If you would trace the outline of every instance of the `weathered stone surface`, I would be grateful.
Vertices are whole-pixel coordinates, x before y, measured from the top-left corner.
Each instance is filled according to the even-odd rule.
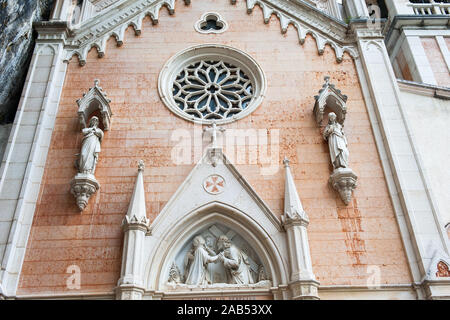
[[[176,116],[163,105],[157,92],[158,75],[165,61],[188,46],[211,42],[229,45],[248,52],[259,63],[269,79],[267,95],[263,102],[252,114],[227,126],[227,131],[234,128],[270,131],[279,130],[278,171],[272,175],[262,176],[259,169],[264,163],[252,164],[248,161],[252,145],[243,146],[240,153],[246,157],[241,161],[235,156],[234,165],[278,217],[283,213],[284,196],[282,160],[285,155],[291,160],[291,170],[305,210],[309,216],[308,236],[314,273],[321,285],[366,285],[368,265],[380,265],[381,283],[386,284],[410,283],[411,278],[382,167],[354,64],[346,53],[341,64],[337,63],[333,49],[327,46],[323,55],[318,55],[316,41],[308,35],[303,46],[299,45],[298,34],[291,26],[285,34],[280,34],[279,22],[274,15],[266,25],[260,9],[247,16],[245,2],[239,2],[234,6],[223,0],[207,1],[192,1],[190,6],[178,5],[176,15],[170,15],[165,9],[161,10],[158,24],[154,26],[149,18],[144,20],[141,35],[137,37],[131,26],[125,33],[123,47],[118,47],[114,37],[109,40],[105,56],[99,59],[95,48],[88,54],[86,66],[80,67],[75,56],[69,64],[39,197],[22,271],[18,294],[31,294],[45,291],[66,292],[67,267],[76,263],[82,271],[82,292],[110,293],[115,288],[120,275],[122,234],[121,223],[131,198],[136,177],[135,163],[142,158],[148,165],[144,179],[146,195],[147,218],[153,221],[193,168],[194,163],[178,165],[171,158],[171,152],[179,141],[170,138],[176,130],[194,135],[195,125]],[[103,88],[108,94],[114,119],[110,130],[106,132],[96,173],[101,189],[92,197],[82,216],[75,207],[68,182],[76,173],[73,167],[74,155],[80,147],[79,124],[74,103],[92,84],[95,79],[100,79]],[[349,205],[344,207],[338,195],[327,183],[330,172],[328,146],[321,136],[313,115],[314,97],[321,86],[325,75],[330,75],[332,82],[349,96],[345,130],[351,154],[350,166],[358,175],[358,186]],[[222,34],[203,35],[195,31],[193,24],[207,11],[222,12],[230,28]],[[233,157],[229,149],[226,157]]]
[[[47,20],[54,0],[0,0],[0,70],[2,70],[0,74],[0,114],[0,123],[10,123],[14,120],[14,116],[17,108],[26,74],[34,46],[34,41],[35,37],[32,28],[32,23],[35,21]]]

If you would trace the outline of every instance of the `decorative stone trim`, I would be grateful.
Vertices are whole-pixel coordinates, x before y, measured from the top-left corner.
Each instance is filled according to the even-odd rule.
[[[354,173],[350,168],[339,168],[335,169],[329,179],[329,183],[335,190],[339,192],[339,194],[343,202],[347,205],[350,203],[352,195],[353,190],[355,189],[357,185],[356,180],[357,182],[357,177]]]
[[[438,280],[446,280],[444,278],[450,278],[450,258],[443,250],[435,249],[435,252],[432,259],[431,259],[429,267],[426,276],[425,280],[429,280],[433,281]]]
[[[81,212],[83,211],[87,205],[89,199],[100,187],[100,185],[93,174],[78,173],[70,183],[71,187],[71,193],[75,196],[77,205]]]
[[[142,21],[146,16],[150,16],[154,25],[159,22],[159,10],[164,6],[168,8],[170,14],[174,13],[175,0],[129,0],[124,2],[119,6],[112,6],[98,13],[94,19],[90,19],[80,23],[76,30],[72,30],[64,39],[67,54],[64,61],[68,62],[74,55],[78,56],[80,65],[83,66],[86,62],[87,54],[93,47],[97,48],[99,57],[103,57],[105,53],[107,40],[113,35],[116,39],[118,47],[122,45],[125,31],[129,26],[133,27],[137,36],[141,35]],[[347,25],[342,21],[325,14],[320,10],[307,3],[299,1],[263,0],[247,0],[247,12],[251,13],[256,4],[263,9],[264,22],[268,23],[273,13],[280,19],[281,32],[286,33],[289,23],[297,29],[300,44],[303,44],[308,34],[315,38],[319,54],[323,53],[327,44],[333,48],[338,62],[342,61],[344,52],[348,52],[354,59],[358,57],[354,34],[348,34]],[[47,39],[50,35],[44,33],[42,26],[39,31],[39,40]],[[186,5],[190,5],[190,0],[184,0]],[[232,5],[237,2],[231,0]]]
[[[158,81],[158,91],[163,102],[170,110],[182,118],[198,123],[228,123],[245,117],[257,108],[263,100],[267,86],[265,75],[258,63],[249,55],[237,49],[219,44],[206,44],[190,47],[180,52],[167,61],[160,73]],[[206,70],[215,70],[215,79],[207,79],[208,75],[202,80],[198,73],[204,73],[204,70],[199,70],[198,64],[203,64],[205,60],[218,62]],[[230,91],[230,86],[238,85],[238,81],[241,89],[247,92],[245,97]],[[197,99],[209,99],[203,107],[200,100],[191,105],[191,100],[197,92],[203,96]],[[228,77],[233,84],[224,83],[217,75],[221,72],[226,72]],[[216,110],[209,105],[215,98]],[[209,88],[214,85],[215,94],[208,92]],[[220,69],[214,67],[219,64],[230,70]],[[188,90],[200,90],[192,93]],[[230,95],[236,97],[228,99]],[[230,74],[235,71],[237,75]],[[251,90],[251,95],[246,91]],[[225,104],[224,108],[220,104]]]
[[[225,32],[228,28],[228,24],[222,17],[219,13],[213,12],[207,12],[202,15],[201,19],[197,21],[194,25],[195,30],[200,33],[205,34],[214,33],[216,34]],[[220,28],[218,29],[210,28],[206,29],[205,27],[207,27],[207,23],[211,20],[215,22],[215,25]]]
[[[347,35],[347,27],[342,21],[328,17],[327,22],[323,22],[324,15],[320,10],[299,1],[260,0],[247,0],[247,13],[252,13],[254,6],[258,5],[262,8],[264,19],[264,23],[268,24],[273,13],[279,18],[282,35],[287,32],[287,28],[291,25],[297,29],[300,44],[304,44],[307,34],[310,34],[316,41],[319,54],[322,55],[325,49],[325,45],[329,44],[334,49],[338,63],[342,62],[344,52],[348,52],[352,58],[356,59],[358,56],[356,47],[352,44],[354,40]],[[237,2],[235,0],[231,0],[233,4]]]
[[[306,281],[296,281],[289,284],[292,294],[292,300],[320,300],[318,292],[319,282],[314,280],[308,280]]]
[[[203,185],[204,190],[210,194],[216,195],[221,193],[225,190],[226,183],[225,179],[222,176],[215,174],[209,176],[204,180]]]
[[[342,94],[340,90],[335,87],[335,85],[329,82],[330,78],[329,76],[324,77],[325,83],[319,93],[315,98],[316,102],[313,110],[317,124],[320,126],[322,122],[326,106],[335,112],[337,116],[337,120],[340,124],[344,124],[346,114],[347,110],[346,106],[347,96]]]
[[[78,115],[80,123],[82,128],[86,128],[90,115],[97,110],[100,111],[101,116],[103,125],[105,130],[110,130],[110,121],[112,114],[111,109],[109,104],[112,100],[107,99],[107,95],[102,89],[99,85],[100,81],[96,79],[94,82],[94,87],[89,89],[88,93],[84,93],[82,98],[77,100],[77,103],[79,107],[78,111]]]

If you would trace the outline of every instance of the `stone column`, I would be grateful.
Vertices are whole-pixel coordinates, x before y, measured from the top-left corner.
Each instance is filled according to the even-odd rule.
[[[449,250],[449,241],[446,233],[419,157],[414,146],[414,140],[405,117],[396,78],[385,46],[383,37],[380,30],[368,28],[366,23],[353,22],[350,26],[357,40],[360,56],[356,63],[363,90],[370,98],[366,100],[370,115],[372,106],[376,119],[371,119],[374,124],[381,132],[382,137],[377,138],[383,145],[378,147],[386,151],[381,153],[383,161],[387,161],[386,177],[391,194],[405,248],[414,282],[423,289],[422,293],[427,291],[426,277],[429,269],[433,267],[432,261],[436,259],[436,253],[448,258]],[[450,295],[450,285],[446,284],[441,291],[441,295]]]
[[[406,59],[413,79],[413,81],[420,82],[433,85],[438,85],[436,80],[429,60],[422,43],[421,37],[416,35],[408,35],[408,30],[402,30],[403,34],[400,38],[403,42],[401,48]]]
[[[142,161],[140,161],[136,183],[130,203],[128,211],[123,221],[122,226],[124,233],[124,242],[122,259],[121,276],[118,282],[118,286],[116,289],[116,298],[123,300],[141,300],[144,293],[143,272],[142,249],[146,233],[149,227],[149,221],[146,216],[145,193],[143,179],[143,174],[144,166]]]
[[[43,173],[66,71],[66,65],[63,61],[64,55],[63,43],[68,31],[66,23],[58,23],[45,22],[48,26],[46,34],[40,33],[39,24],[35,25],[39,34],[18,108],[0,169],[0,258],[1,262],[0,279],[0,285],[3,291],[2,295],[11,297],[15,296],[28,238],[42,180]]]
[[[414,11],[411,6],[408,6],[409,2],[409,0],[385,0],[386,7],[388,8],[389,14],[390,19],[391,19],[396,15],[413,15]]]
[[[368,18],[369,14],[365,0],[345,0],[343,3],[345,8],[348,15],[348,18],[353,19]]]
[[[65,21],[67,21],[69,17],[71,12],[70,11],[72,8],[72,0],[55,0],[54,7],[51,18],[50,20]]]
[[[297,300],[302,300],[319,299],[318,292],[319,283],[316,279],[312,269],[312,265],[307,232],[307,228],[309,220],[303,208],[295,186],[295,183],[289,167],[289,160],[284,159],[285,171],[285,203],[284,214],[282,217],[283,225],[286,231],[288,244],[291,272],[289,286],[291,293],[292,299]]]

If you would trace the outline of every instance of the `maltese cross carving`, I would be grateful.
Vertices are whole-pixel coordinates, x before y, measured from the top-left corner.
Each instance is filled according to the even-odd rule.
[[[208,176],[204,181],[203,184],[205,191],[209,193],[214,195],[219,194],[224,191],[225,187],[225,182],[224,178],[219,175],[216,174]]]

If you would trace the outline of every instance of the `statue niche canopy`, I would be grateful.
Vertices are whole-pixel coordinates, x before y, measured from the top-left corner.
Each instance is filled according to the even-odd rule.
[[[237,233],[223,225],[219,224],[211,224],[198,231],[193,233],[178,251],[173,261],[167,262],[168,273],[166,286],[168,290],[183,290],[183,288],[208,287],[214,288],[221,287],[270,287],[271,283],[266,274],[266,271],[259,258],[248,242]]]

